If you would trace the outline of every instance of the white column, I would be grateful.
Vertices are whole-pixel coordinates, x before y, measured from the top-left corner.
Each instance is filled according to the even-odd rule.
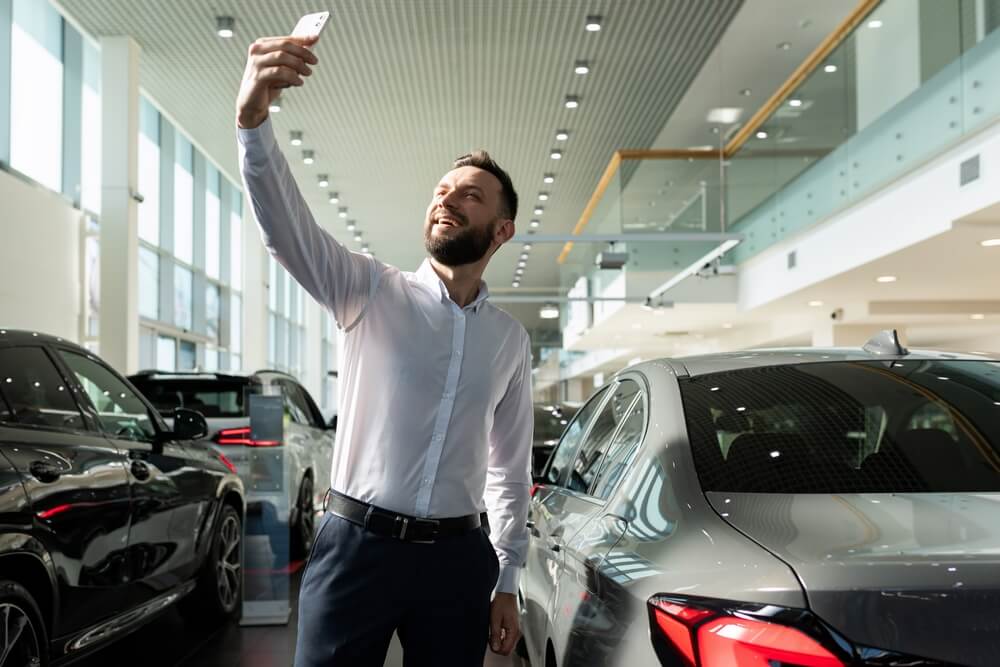
[[[101,37],[102,81],[102,212],[100,226],[100,293],[99,354],[123,374],[138,371],[139,361],[138,269],[138,203],[132,195],[137,192],[137,150],[139,127],[139,75],[140,49],[137,43],[128,36]]]

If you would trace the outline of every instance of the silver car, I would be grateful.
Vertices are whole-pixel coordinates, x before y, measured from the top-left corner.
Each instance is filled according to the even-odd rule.
[[[335,420],[327,423],[309,393],[290,375],[277,371],[262,370],[249,375],[219,373],[143,371],[128,378],[163,415],[179,407],[197,410],[207,419],[208,431],[205,441],[232,464],[246,486],[247,532],[267,534],[278,565],[306,557],[311,547],[317,518],[322,512],[323,498],[329,487],[331,460],[335,437]],[[248,396],[252,394],[279,395],[283,398],[283,439],[279,441],[255,441],[251,436]]]
[[[629,367],[596,392],[567,427],[532,495],[529,524],[532,536],[519,591],[524,639],[519,648],[535,667],[586,665],[725,667],[889,665],[1000,666],[1000,361],[968,355],[905,351],[890,334],[860,350],[770,350],[646,362]]]

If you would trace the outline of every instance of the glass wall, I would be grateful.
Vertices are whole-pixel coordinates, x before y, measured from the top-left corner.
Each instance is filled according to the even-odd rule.
[[[285,270],[269,255],[268,260],[269,289],[268,306],[268,366],[301,377],[305,364],[305,300],[307,296],[304,291]]]

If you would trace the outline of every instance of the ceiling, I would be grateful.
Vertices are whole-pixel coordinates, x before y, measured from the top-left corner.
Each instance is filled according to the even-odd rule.
[[[540,191],[548,190],[540,233],[570,233],[616,148],[683,147],[718,142],[705,115],[714,106],[742,106],[745,120],[855,5],[854,0],[715,0],[696,2],[685,0],[343,0],[332,6],[332,18],[315,50],[320,62],[306,86],[289,91],[273,121],[279,141],[286,142],[292,129],[304,132],[302,148],[283,147],[316,218],[350,247],[356,247],[335,209],[345,205],[378,258],[404,268],[416,268],[424,255],[420,230],[430,191],[455,157],[475,147],[486,147],[512,175],[522,200],[518,233],[525,233]],[[299,16],[318,8],[305,0],[177,0],[57,0],[71,20],[91,36],[130,34],[142,49],[141,86],[225,172],[237,176],[233,107],[247,46],[255,37],[288,33]],[[537,245],[532,251],[521,291],[545,292],[560,284],[557,244]],[[497,294],[509,291],[518,252],[512,248],[498,254],[485,277]],[[513,303],[505,307],[530,327],[539,325],[536,306]],[[215,36],[215,16],[235,17],[235,38],[227,40]],[[600,32],[584,31],[585,17],[594,14],[604,17]],[[315,151],[317,163],[307,168],[299,158],[301,148]],[[562,107],[565,95],[580,96],[580,108],[571,111]],[[576,60],[588,60],[592,71],[584,76],[572,72]],[[330,188],[318,188],[317,176],[330,174]],[[328,204],[326,191],[340,192],[340,204]],[[565,143],[554,140],[559,128],[571,133]],[[548,157],[554,147],[565,151],[559,162]],[[556,173],[554,185],[541,183],[545,172]]]

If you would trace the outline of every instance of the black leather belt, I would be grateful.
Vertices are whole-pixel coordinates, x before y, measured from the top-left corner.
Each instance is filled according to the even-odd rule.
[[[432,543],[439,538],[460,535],[479,528],[482,524],[480,513],[460,517],[437,519],[421,518],[397,513],[377,507],[331,490],[328,494],[326,505],[327,511],[363,527],[374,534],[398,539],[402,541],[418,543]]]

